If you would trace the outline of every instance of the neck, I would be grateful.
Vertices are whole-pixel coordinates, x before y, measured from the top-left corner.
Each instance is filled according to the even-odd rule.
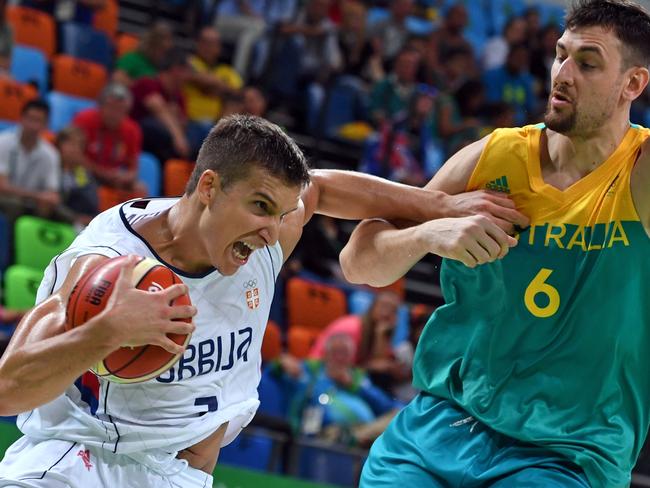
[[[168,263],[186,272],[195,273],[206,271],[212,267],[206,257],[207,253],[201,246],[201,240],[197,238],[201,209],[199,202],[184,195],[180,200],[167,211],[137,226],[137,230],[156,251],[160,257]]]
[[[28,134],[22,132],[20,138],[20,142],[23,147],[27,150],[29,151],[33,149],[37,145],[38,139],[38,135]]]
[[[575,169],[582,175],[586,175],[602,164],[611,156],[622,141],[629,128],[629,116],[613,120],[605,126],[586,134],[576,135],[565,135],[550,130],[546,130],[548,152],[550,165],[559,171],[569,167]]]

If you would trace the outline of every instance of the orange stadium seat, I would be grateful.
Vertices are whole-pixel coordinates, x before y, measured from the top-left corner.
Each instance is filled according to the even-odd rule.
[[[117,36],[116,46],[118,58],[124,54],[135,50],[139,43],[139,38],[134,35],[126,33],[122,33]]]
[[[134,198],[143,197],[144,195],[136,191],[122,190],[101,185],[98,189],[99,210],[104,211],[112,207]]]
[[[10,121],[19,121],[22,109],[25,103],[30,100],[37,98],[38,94],[37,89],[30,85],[20,83],[12,79],[0,77],[0,119]]]
[[[93,20],[93,24],[94,28],[105,33],[111,40],[115,39],[118,27],[119,19],[119,3],[115,0],[108,0],[105,7],[95,13]]]
[[[344,292],[335,287],[312,282],[298,278],[290,278],[287,283],[286,293],[288,322],[289,327],[299,324],[317,331],[321,330],[334,320],[347,313],[347,301]]]
[[[170,197],[175,196],[180,196],[184,193],[186,184],[194,168],[194,163],[189,161],[178,159],[170,159],[164,163],[163,178],[164,196]]]
[[[406,293],[405,286],[405,280],[404,276],[393,283],[389,285],[382,287],[378,288],[370,287],[376,292],[387,291],[391,291],[398,295],[403,301]]]
[[[310,351],[318,336],[318,332],[310,328],[298,325],[289,328],[287,339],[288,353],[299,359],[304,359],[308,357]]]
[[[42,51],[49,60],[57,50],[56,39],[56,24],[54,19],[49,14],[33,9],[25,7],[11,5],[6,7],[6,12],[8,23],[12,26],[14,39],[14,43],[30,46],[38,49]]]
[[[105,67],[100,64],[66,55],[62,54],[54,57],[53,64],[53,89],[59,92],[91,99],[95,99],[99,94],[106,83],[108,74]]]
[[[282,351],[282,335],[279,327],[274,321],[268,321],[263,340],[261,352],[263,361],[270,361],[275,359],[281,355]]]

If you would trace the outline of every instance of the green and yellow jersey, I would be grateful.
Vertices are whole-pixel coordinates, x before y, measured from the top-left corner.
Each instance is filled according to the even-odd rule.
[[[522,212],[531,218],[531,226],[518,236],[519,242],[503,260],[471,269],[456,261],[444,260],[440,278],[446,303],[432,315],[419,342],[414,365],[415,385],[431,394],[449,399],[492,428],[511,437],[556,451],[581,466],[594,487],[628,486],[631,471],[648,431],[650,408],[650,242],[635,209],[630,190],[630,176],[643,141],[650,135],[650,130],[632,126],[615,152],[598,168],[563,191],[543,182],[540,163],[540,137],[544,126],[529,126],[522,128],[497,130],[491,136],[468,183],[468,190],[487,188],[508,193]]]

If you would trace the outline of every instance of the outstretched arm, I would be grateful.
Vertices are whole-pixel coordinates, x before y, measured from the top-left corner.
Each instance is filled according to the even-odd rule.
[[[525,226],[529,223],[526,217],[517,212],[512,201],[503,195],[484,191],[463,193],[474,169],[487,142],[485,138],[459,151],[448,161],[424,189],[432,191],[449,193],[456,206],[470,211],[460,214],[451,212],[447,217],[474,215],[458,219],[444,218],[401,229],[391,222],[374,220],[364,221],[355,230],[340,256],[341,265],[346,278],[353,283],[365,283],[377,286],[387,285],[404,275],[412,266],[428,253],[434,253],[441,256],[458,260],[471,267],[503,257],[517,241],[508,234],[513,233],[515,225]]]

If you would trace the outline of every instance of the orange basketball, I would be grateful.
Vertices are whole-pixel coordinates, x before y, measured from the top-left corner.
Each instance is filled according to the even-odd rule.
[[[146,381],[162,374],[174,365],[182,356],[172,354],[158,346],[152,345],[134,347],[122,347],[108,355],[105,359],[90,369],[98,376],[119,383],[136,383]],[[66,331],[82,325],[90,319],[99,314],[105,307],[110,297],[126,256],[122,256],[108,260],[84,275],[75,286],[70,295],[66,309]],[[133,272],[133,284],[136,288],[147,291],[158,291],[183,281],[170,269],[151,258],[141,258]],[[168,334],[169,338],[178,344],[188,345],[191,335]],[[187,294],[172,301],[174,305],[187,305],[192,304]]]

